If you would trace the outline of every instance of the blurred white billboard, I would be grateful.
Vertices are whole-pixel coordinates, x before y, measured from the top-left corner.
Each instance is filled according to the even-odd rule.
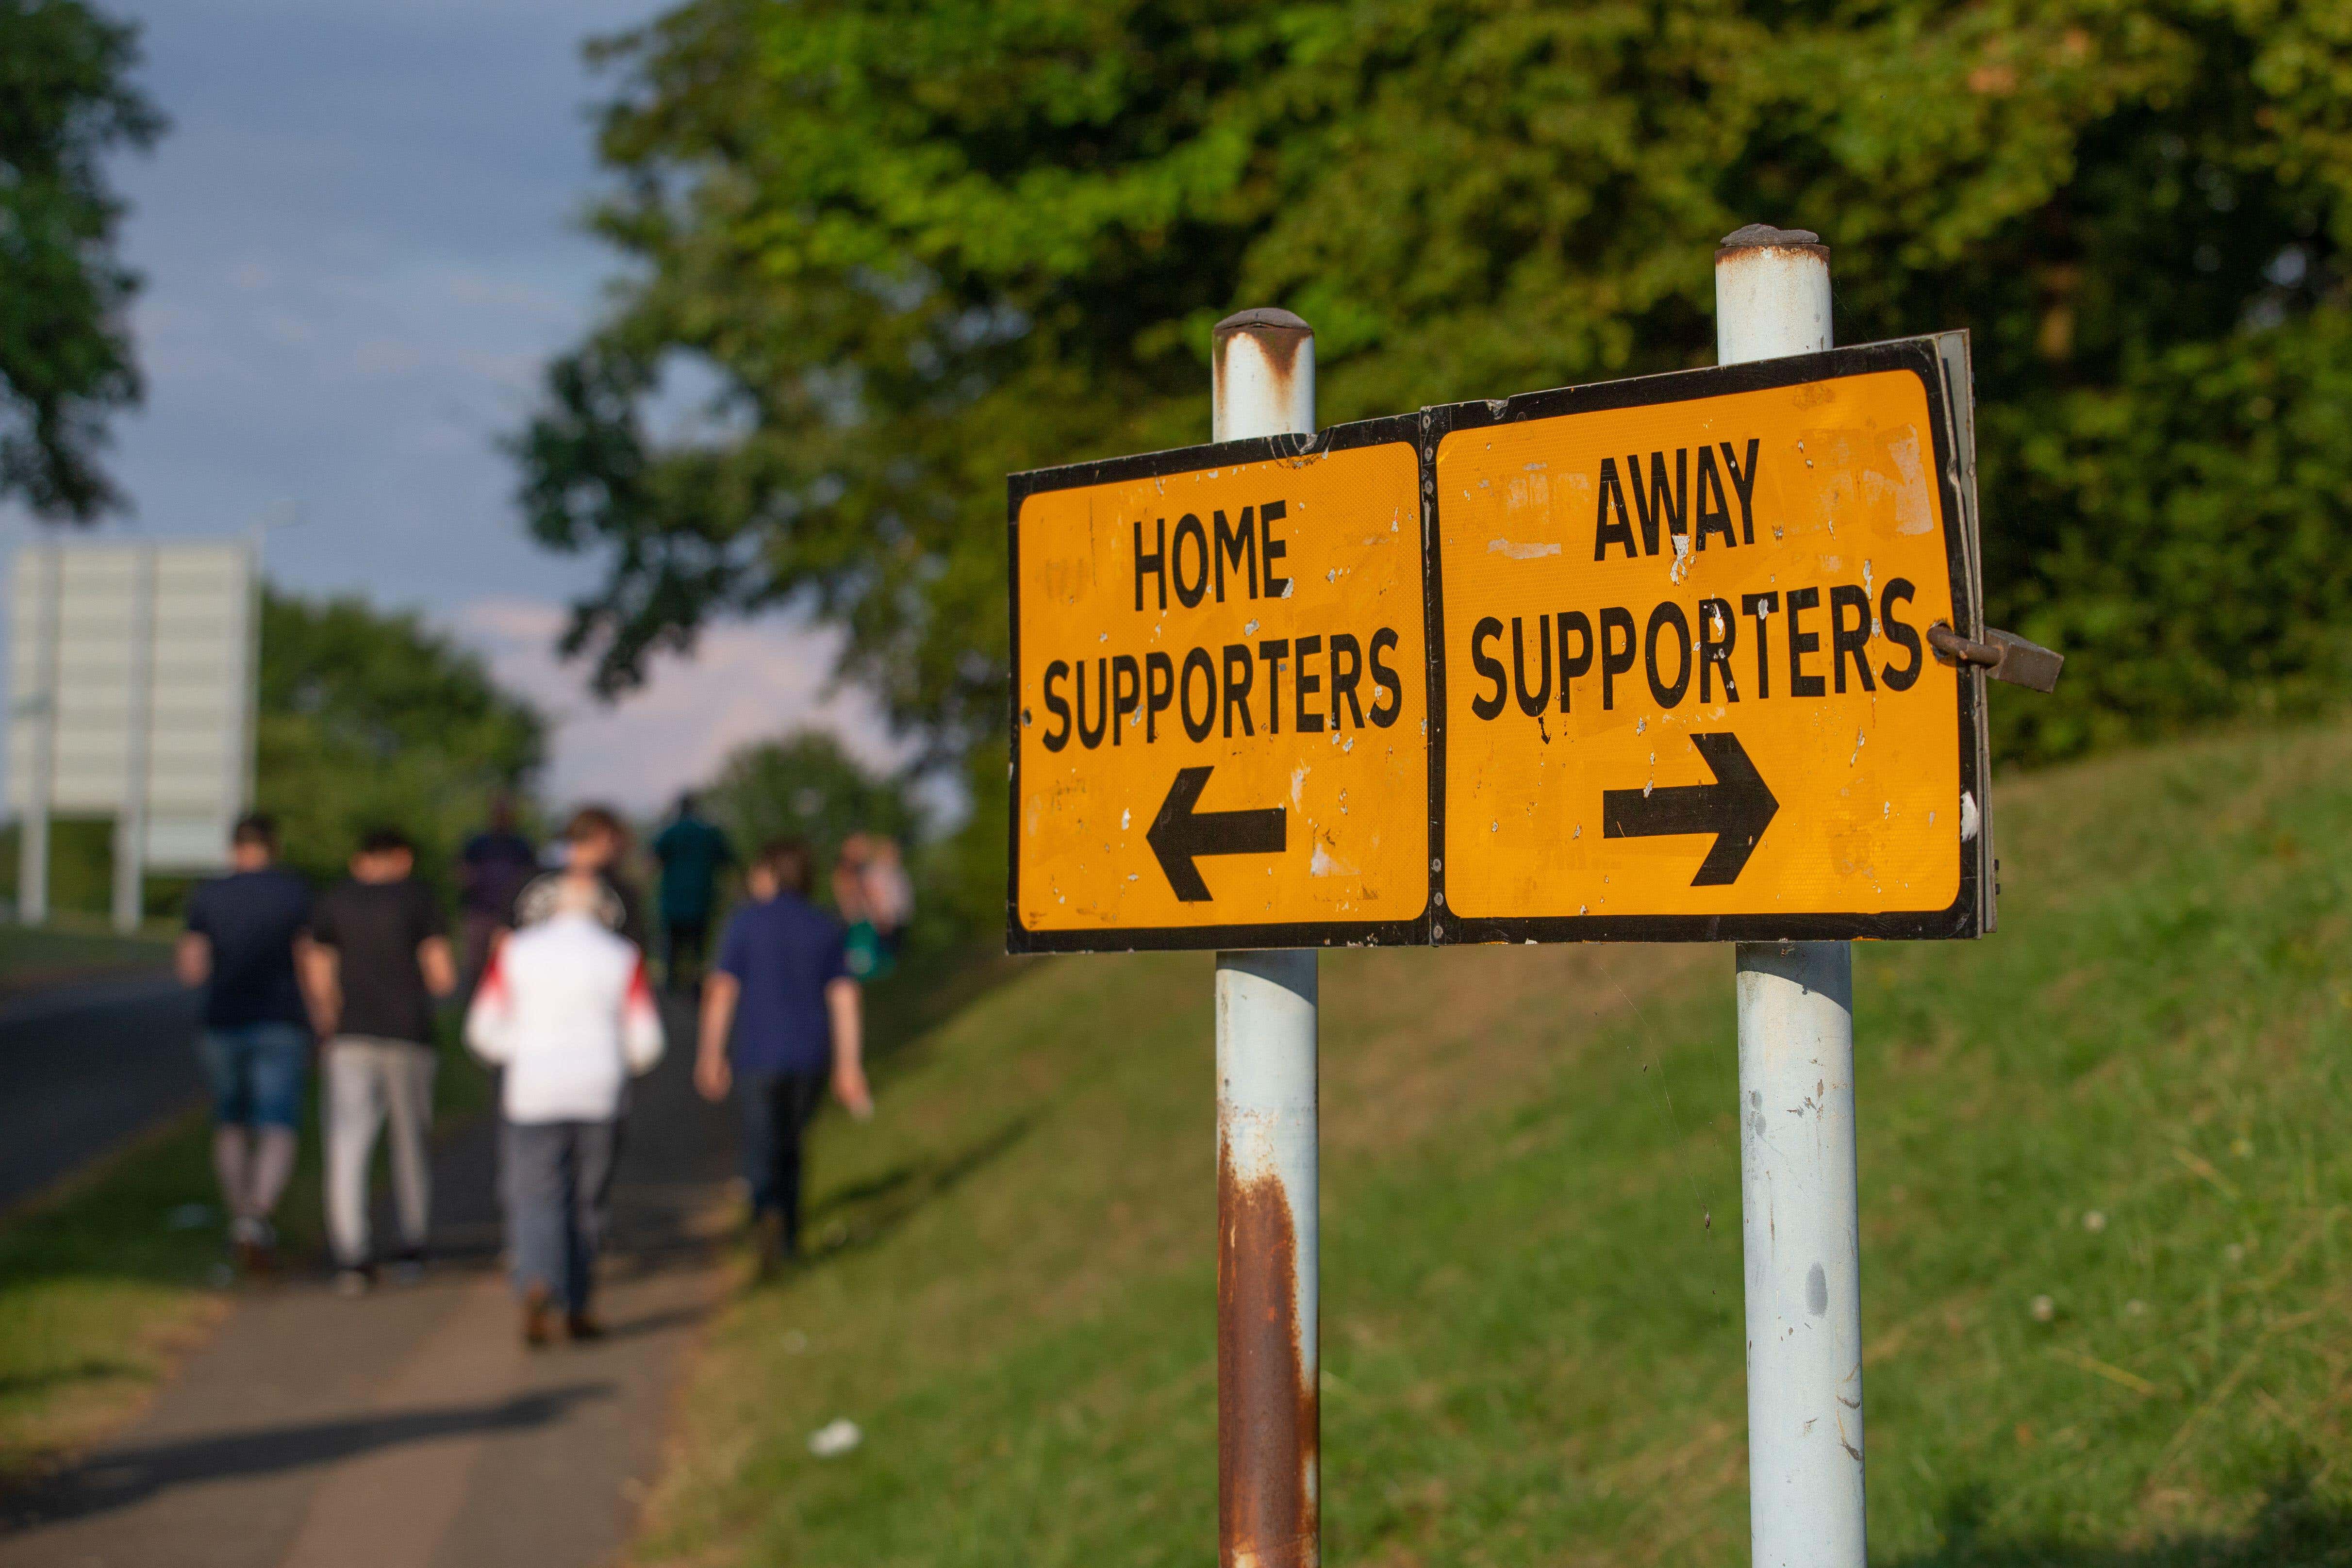
[[[26,832],[26,853],[19,915],[36,920],[47,913],[46,823],[51,815],[110,817],[117,822],[117,915],[121,921],[126,900],[135,918],[138,871],[203,873],[226,865],[230,828],[250,800],[254,761],[257,628],[256,549],[251,541],[175,543],[40,543],[18,550],[13,575],[7,801]]]

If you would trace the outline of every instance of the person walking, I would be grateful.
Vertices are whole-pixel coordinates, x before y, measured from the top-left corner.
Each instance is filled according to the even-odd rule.
[[[594,868],[583,861],[548,883],[543,916],[516,928],[498,945],[467,1015],[467,1042],[482,1060],[501,1067],[501,1176],[511,1269],[521,1304],[523,1341],[535,1348],[551,1342],[559,1303],[571,1338],[584,1342],[602,1333],[592,1309],[595,1263],[607,1228],[609,1194],[630,1076],[648,1071],[663,1054],[664,1036],[639,948],[611,929],[604,917],[614,896]]]
[[[173,960],[182,983],[203,990],[199,1049],[212,1092],[215,1125],[212,1154],[237,1264],[247,1272],[264,1272],[275,1263],[274,1212],[294,1166],[312,1022],[297,967],[311,914],[311,895],[301,877],[276,864],[278,834],[272,818],[257,812],[242,819],[233,828],[229,874],[200,884],[192,894]]]
[[[872,1114],[872,1102],[863,1066],[861,989],[849,974],[843,925],[808,901],[813,868],[809,847],[796,841],[777,841],[763,846],[746,875],[751,901],[733,914],[723,935],[718,964],[704,990],[696,1073],[698,1088],[714,1103],[735,1092],[742,1118],[741,1151],[763,1276],[798,1252],[803,1134],[829,1082],[843,1105],[861,1120]]]
[[[513,800],[502,792],[491,797],[486,828],[467,840],[459,854],[459,904],[465,984],[468,993],[478,982],[497,934],[507,926],[517,895],[539,871],[536,850],[518,830]]]
[[[699,815],[698,799],[690,790],[677,796],[674,818],[653,841],[652,851],[660,867],[658,904],[664,936],[664,983],[672,991],[687,990],[699,977],[707,951],[709,923],[719,873],[735,862],[734,852],[724,831]]]
[[[882,954],[888,962],[895,963],[903,944],[914,906],[914,892],[899,844],[888,835],[868,834],[867,856],[862,878],[866,917],[874,927]]]
[[[324,1047],[325,1198],[330,1241],[343,1293],[362,1294],[376,1278],[369,1235],[369,1170],[378,1133],[389,1122],[391,1163],[401,1245],[391,1268],[394,1278],[411,1281],[421,1273],[429,1217],[429,1139],[436,1059],[433,1043],[434,1001],[456,989],[455,964],[439,908],[428,889],[414,879],[415,845],[396,829],[369,832],[350,863],[351,876],[319,899],[304,965]]]
[[[637,892],[621,876],[620,864],[629,843],[628,830],[617,813],[609,807],[592,804],[576,809],[561,834],[562,866],[530,880],[517,893],[504,924],[508,929],[519,929],[542,921],[555,910],[562,888],[580,878],[593,885],[588,914],[641,950],[646,943]]]
[[[875,917],[868,878],[873,854],[873,841],[866,832],[855,830],[844,839],[835,855],[831,882],[835,908],[845,924],[845,962],[849,977],[862,984],[886,977],[891,967],[890,956]]]

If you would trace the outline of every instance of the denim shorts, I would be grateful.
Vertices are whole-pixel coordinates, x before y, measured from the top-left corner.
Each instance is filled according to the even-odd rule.
[[[223,1124],[297,1128],[300,1124],[309,1047],[309,1032],[299,1026],[282,1022],[264,1022],[237,1026],[206,1028],[203,1032],[198,1049],[211,1083],[216,1122]]]

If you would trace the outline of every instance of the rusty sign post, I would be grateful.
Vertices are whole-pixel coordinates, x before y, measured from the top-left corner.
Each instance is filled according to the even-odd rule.
[[[1217,952],[1214,985],[1217,1075],[1219,1552],[1221,1568],[1312,1568],[1319,1563],[1318,1132],[1318,957],[1313,948]],[[1307,322],[1286,311],[1253,309],[1221,321],[1213,336],[1213,440],[1310,434],[1315,430],[1315,341]]]

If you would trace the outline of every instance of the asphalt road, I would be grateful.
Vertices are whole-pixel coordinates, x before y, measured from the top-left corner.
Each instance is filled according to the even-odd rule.
[[[204,1079],[194,1049],[196,996],[165,976],[89,981],[0,1004],[0,1208],[5,1208],[201,1097]]]

